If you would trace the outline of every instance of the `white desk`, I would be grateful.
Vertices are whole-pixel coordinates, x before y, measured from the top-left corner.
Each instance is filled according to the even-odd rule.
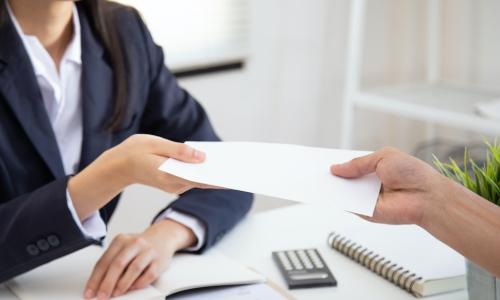
[[[413,296],[329,248],[326,244],[326,237],[331,230],[338,228],[347,217],[347,213],[333,211],[329,208],[306,205],[292,205],[289,206],[251,215],[243,221],[216,246],[218,250],[260,272],[279,285],[285,288],[285,283],[281,277],[271,257],[271,252],[277,250],[301,248],[318,248],[337,279],[339,286],[331,288],[319,288],[296,290],[290,291],[297,300],[334,299],[338,300],[361,299],[382,299],[386,300],[401,299],[416,300]],[[467,300],[467,291],[460,291],[424,299],[441,300]],[[13,300],[18,299],[13,296],[0,285],[0,300]]]
[[[3,300],[18,300],[18,298],[16,297],[7,290],[4,286],[5,285],[0,284],[0,299]]]
[[[408,293],[328,247],[326,241],[328,233],[339,226],[347,216],[347,213],[339,212],[333,212],[331,209],[308,205],[294,205],[250,216],[223,239],[217,246],[218,250],[235,259],[240,261],[262,273],[280,286],[285,287],[285,283],[271,258],[271,252],[276,250],[317,247],[337,279],[339,286],[331,288],[319,288],[295,290],[290,291],[298,300],[331,299],[345,300],[350,299],[417,299]],[[435,300],[467,300],[467,294],[464,290],[432,297],[424,298]]]

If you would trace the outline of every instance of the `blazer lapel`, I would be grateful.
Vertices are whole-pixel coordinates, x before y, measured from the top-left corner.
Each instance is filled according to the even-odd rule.
[[[112,133],[105,128],[106,122],[111,114],[113,107],[113,75],[111,67],[105,60],[103,47],[96,39],[93,33],[84,10],[78,5],[81,26],[82,42],[82,96],[83,118],[83,142],[80,169],[84,168],[99,156],[102,152],[111,147],[111,143]]]
[[[47,114],[31,62],[22,42],[9,18],[4,18],[0,26],[0,65],[4,65],[0,69],[0,92],[10,107],[35,148],[52,173],[57,178],[65,175],[60,154],[53,129]]]

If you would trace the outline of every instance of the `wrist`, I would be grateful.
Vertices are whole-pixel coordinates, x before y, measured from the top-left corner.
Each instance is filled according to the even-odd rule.
[[[169,219],[165,219],[156,222],[148,228],[144,234],[156,237],[155,241],[156,240],[162,242],[164,247],[172,248],[174,253],[175,252],[191,247],[196,244],[197,240],[196,236],[191,229],[173,220]]]
[[[118,194],[128,185],[122,176],[119,176],[117,166],[112,160],[107,160],[100,157],[79,173],[69,178],[67,188],[73,202],[73,205],[80,219],[83,220],[105,205]]]
[[[450,179],[441,174],[436,172],[436,175],[431,184],[422,206],[422,217],[420,221],[417,225],[429,231],[431,227],[438,220],[446,217],[450,202],[454,197],[454,196],[461,187],[456,183]]]
[[[116,149],[112,148],[106,151],[100,155],[94,163],[100,169],[100,173],[104,175],[108,180],[112,180],[111,184],[121,190],[130,185],[136,182],[133,177],[133,172],[131,172],[131,163],[127,160],[129,160],[129,156],[123,156],[115,154]]]

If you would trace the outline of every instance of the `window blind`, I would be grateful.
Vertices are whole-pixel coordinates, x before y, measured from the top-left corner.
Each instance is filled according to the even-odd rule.
[[[163,47],[167,63],[172,70],[179,71],[210,67],[243,60],[248,52],[249,10],[249,0],[118,0],[118,2],[132,6],[138,9],[151,32],[156,43]]]

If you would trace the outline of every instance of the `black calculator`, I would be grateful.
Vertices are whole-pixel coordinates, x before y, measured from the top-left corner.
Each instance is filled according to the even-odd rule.
[[[300,249],[298,250],[288,250],[272,252],[272,256],[287,283],[289,289],[308,288],[315,287],[336,286],[337,282],[335,278],[324,261],[317,249]]]

